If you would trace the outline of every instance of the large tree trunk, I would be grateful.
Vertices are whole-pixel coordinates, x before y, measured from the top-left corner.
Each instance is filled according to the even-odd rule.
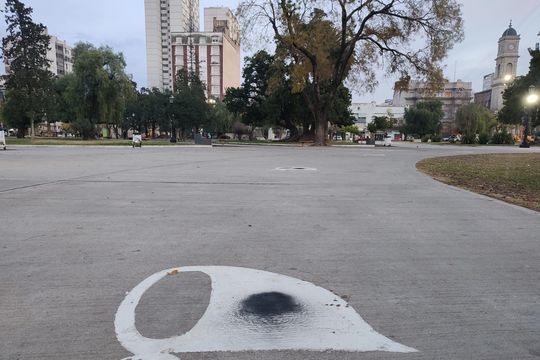
[[[20,139],[24,138],[26,134],[26,128],[24,127],[19,127],[21,128],[17,128],[17,133],[16,137]]]
[[[328,122],[324,113],[321,111],[314,114],[315,119],[314,146],[326,146],[326,143],[328,131]]]
[[[35,135],[34,122],[34,118],[32,115],[31,120],[31,124],[30,135],[32,140],[33,140]]]

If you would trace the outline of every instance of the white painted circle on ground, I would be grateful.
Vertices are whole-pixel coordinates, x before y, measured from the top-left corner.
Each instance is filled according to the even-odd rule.
[[[415,352],[416,350],[393,341],[378,333],[366,323],[354,309],[342,299],[329,291],[308,282],[282,275],[254,269],[218,266],[196,266],[176,268],[162,271],[147,278],[130,291],[122,302],[116,314],[115,328],[118,341],[134,355],[131,360],[166,360],[179,359],[173,354],[203,352],[230,352],[280,350],[300,350],[323,351],[329,350],[357,352],[374,351],[403,352]],[[152,339],[141,336],[135,325],[135,314],[137,306],[144,293],[163,278],[187,272],[203,272],[211,277],[212,291],[208,308],[196,325],[184,335],[161,339]]]

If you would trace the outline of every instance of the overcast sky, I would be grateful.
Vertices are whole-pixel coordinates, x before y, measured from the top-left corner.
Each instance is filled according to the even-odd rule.
[[[47,26],[50,33],[66,41],[72,45],[79,41],[85,41],[100,45],[109,45],[116,51],[123,53],[127,61],[127,72],[132,73],[139,86],[146,86],[145,32],[144,15],[144,0],[22,0],[27,5],[34,9],[33,19]],[[540,40],[538,34],[540,30],[540,0],[462,0],[465,25],[465,40],[452,50],[447,60],[446,76],[452,81],[454,78],[472,82],[476,91],[481,90],[483,76],[494,71],[498,39],[508,26],[510,20],[514,21],[513,26],[521,36],[520,57],[517,74],[525,74],[528,70],[530,56],[526,50]],[[394,79],[380,78],[380,85],[373,94],[355,94],[354,101],[374,101],[381,102],[392,97],[392,87]],[[201,9],[210,6],[227,6],[234,10],[239,0],[200,0]],[[5,26],[2,26],[1,36],[5,35]],[[6,1],[2,0],[2,10]]]

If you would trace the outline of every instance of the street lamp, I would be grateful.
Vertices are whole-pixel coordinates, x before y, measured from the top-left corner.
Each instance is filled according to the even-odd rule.
[[[171,135],[170,142],[172,143],[176,143],[177,141],[176,134],[176,130],[175,128],[173,118],[174,120],[174,115],[171,110],[170,116],[171,128]],[[172,110],[172,105],[174,101],[174,96],[172,93],[169,98],[170,109],[171,108]]]
[[[531,85],[529,88],[529,93],[526,99],[527,106],[525,109],[525,117],[523,141],[520,145],[520,148],[529,148],[530,146],[528,142],[528,138],[530,123],[530,114],[535,107],[535,106],[538,101],[538,96],[535,91],[535,86]],[[529,111],[528,107],[530,107],[531,110]]]

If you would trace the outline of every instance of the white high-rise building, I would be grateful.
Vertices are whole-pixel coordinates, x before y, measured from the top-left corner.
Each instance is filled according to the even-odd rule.
[[[63,76],[72,72],[73,72],[72,48],[68,45],[66,41],[62,40],[55,36],[49,34],[47,29],[45,29],[45,34],[49,35],[50,39],[48,49],[46,56],[49,64],[47,69],[56,76]],[[7,74],[11,73],[10,59],[4,58],[5,72]]]
[[[240,26],[236,18],[230,9],[225,7],[209,7],[204,9],[204,32],[221,32],[228,36],[234,43],[240,43]]]
[[[54,74],[58,76],[63,76],[72,72],[73,72],[72,48],[68,45],[66,41],[61,40],[55,36],[50,36],[49,50],[47,53],[47,57],[50,62],[49,70]]]
[[[172,33],[196,32],[199,30],[199,0],[145,0],[145,16],[146,34],[148,87],[151,88],[155,87],[164,90],[172,90],[174,73],[173,69],[172,46]]]

